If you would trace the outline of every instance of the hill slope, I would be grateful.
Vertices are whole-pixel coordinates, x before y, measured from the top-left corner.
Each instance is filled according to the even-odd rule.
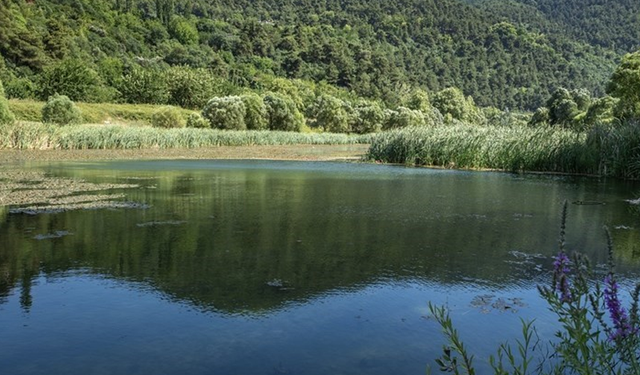
[[[433,91],[452,86],[459,87],[481,105],[530,109],[540,106],[556,87],[585,88],[596,95],[600,95],[618,57],[607,42],[590,44],[593,38],[554,29],[555,25],[565,25],[542,11],[536,12],[536,22],[519,22],[515,10],[484,3],[474,6],[454,0],[345,0],[341,1],[245,0],[116,0],[96,2],[85,0],[0,0],[0,72],[0,77],[7,87],[26,87],[22,92],[6,90],[19,97],[38,96],[47,68],[58,61],[73,59],[82,61],[99,76],[99,84],[111,93],[110,100],[121,100],[113,89],[119,74],[132,66],[159,67],[181,65],[205,69],[236,87],[260,88],[262,75],[321,81],[347,89],[360,96],[381,99],[389,105],[397,105],[403,94],[412,87],[422,87]],[[635,37],[632,31],[619,37],[627,43]],[[514,17],[508,18],[497,9],[509,12]],[[631,0],[614,0],[622,6]],[[531,8],[522,0],[521,9]]]

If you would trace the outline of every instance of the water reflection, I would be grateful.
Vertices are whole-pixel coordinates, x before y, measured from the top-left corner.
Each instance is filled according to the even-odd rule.
[[[612,227],[620,270],[632,278],[638,262],[638,217],[628,202],[639,189],[635,184],[577,178],[441,171],[351,164],[217,161],[177,161],[49,165],[44,168],[52,175],[82,178],[93,182],[136,183],[139,188],[122,191],[128,200],[146,204],[149,208],[66,212],[34,216],[5,214],[1,227],[0,273],[0,320],[9,324],[24,321],[6,314],[15,299],[25,314],[67,314],[117,332],[135,331],[139,339],[125,339],[116,355],[129,358],[127,352],[135,352],[143,358],[139,368],[105,366],[111,370],[132,373],[158,372],[159,362],[176,371],[176,362],[198,374],[214,367],[220,373],[312,373],[341,373],[422,373],[425,364],[439,350],[440,342],[425,340],[424,335],[437,335],[437,331],[425,331],[426,301],[442,302],[468,315],[459,328],[479,332],[478,320],[486,324],[527,317],[535,318],[546,309],[536,304],[535,284],[544,282],[556,245],[561,201],[570,200],[568,248],[583,250],[599,263],[605,262],[603,224]],[[73,308],[48,304],[65,294],[65,287],[77,291],[79,300],[64,298]],[[176,350],[171,340],[186,340],[187,353],[179,350],[158,362],[159,350]],[[108,336],[93,344],[96,351],[120,339]],[[19,342],[33,340],[29,333],[14,327]],[[168,329],[166,342],[148,329]],[[226,360],[252,357],[251,362],[234,365]],[[144,340],[154,342],[147,353],[139,352]],[[482,343],[487,337],[479,334],[470,338],[471,343]],[[508,309],[519,310],[515,315],[503,316]],[[87,357],[97,355],[85,347]],[[125,328],[117,319],[129,320]],[[18,287],[20,298],[12,298]],[[75,363],[80,374],[83,363]],[[212,349],[205,353],[199,345]]]

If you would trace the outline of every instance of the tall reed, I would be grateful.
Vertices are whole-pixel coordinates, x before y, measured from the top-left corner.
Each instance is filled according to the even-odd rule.
[[[514,171],[547,171],[577,173],[595,173],[598,169],[593,164],[597,157],[597,149],[587,145],[586,134],[561,129],[516,127],[483,127],[461,124],[450,126],[423,128],[409,128],[381,134],[374,138],[368,153],[369,159],[395,163],[465,168],[484,168]]]
[[[233,131],[189,128],[177,129],[164,129],[148,127],[132,127],[117,125],[77,125],[61,127],[32,122],[19,122],[14,124],[0,127],[0,148],[15,149],[125,149],[148,148],[192,148],[217,146],[315,144],[353,144],[370,142],[372,136],[337,134],[302,133],[271,131]]]

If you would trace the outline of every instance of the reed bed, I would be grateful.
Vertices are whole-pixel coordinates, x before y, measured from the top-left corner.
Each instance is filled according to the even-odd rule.
[[[426,128],[410,128],[379,134],[373,141],[367,155],[368,159],[392,163],[438,166],[457,168],[492,169],[511,171],[533,171],[609,175],[618,177],[635,179],[640,178],[640,127],[637,122],[630,122],[614,128],[597,128],[588,133],[555,128],[503,127],[482,127],[460,124],[453,126]]]
[[[352,144],[367,143],[371,141],[372,136],[320,133],[301,133],[270,131],[235,131],[208,129],[182,128],[166,129],[147,127],[133,127],[118,125],[89,125],[57,126],[33,122],[19,122],[14,124],[0,127],[0,148],[12,149],[106,149],[171,148],[191,148],[221,146],[274,145],[309,144]]]

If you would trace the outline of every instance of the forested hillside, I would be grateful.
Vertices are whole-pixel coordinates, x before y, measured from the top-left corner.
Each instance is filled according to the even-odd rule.
[[[416,87],[437,91],[452,86],[459,87],[479,105],[506,108],[534,109],[542,105],[557,87],[583,88],[600,97],[622,51],[631,50],[637,42],[637,5],[630,0],[607,1],[606,6],[589,6],[575,20],[565,14],[574,8],[567,6],[554,13],[552,0],[536,1],[538,12],[532,12],[528,0],[469,4],[454,0],[346,0],[342,1],[280,0],[116,0],[95,2],[86,0],[0,0],[0,76],[8,97],[44,99],[55,92],[70,94],[67,90],[76,90],[74,101],[164,103],[167,98],[144,95],[135,84],[153,85],[154,81],[171,79],[159,73],[171,66],[185,66],[197,75],[211,74],[213,90],[225,95],[241,91],[245,87],[259,90],[274,77],[296,78],[338,86],[358,96],[381,100],[389,106],[397,106],[407,92]],[[625,22],[615,23],[610,17],[617,8],[631,10],[623,15]],[[574,27],[592,21],[588,27]],[[630,23],[628,30],[619,30]]]
[[[548,34],[562,34],[574,39],[593,45],[600,46],[622,52],[630,52],[640,48],[640,2],[633,0],[509,0],[468,0],[483,9],[498,14],[513,22],[529,26]]]

